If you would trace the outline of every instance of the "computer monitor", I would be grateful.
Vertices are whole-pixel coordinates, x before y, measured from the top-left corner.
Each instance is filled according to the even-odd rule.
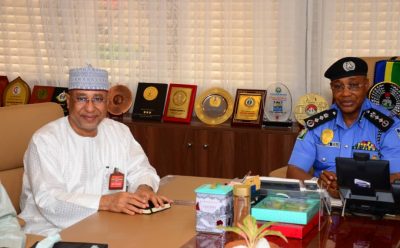
[[[350,189],[352,194],[359,195],[374,196],[376,191],[382,191],[387,192],[391,190],[390,177],[389,161],[385,160],[371,160],[368,153],[355,153],[353,158],[336,157],[336,170],[339,188],[345,188]]]

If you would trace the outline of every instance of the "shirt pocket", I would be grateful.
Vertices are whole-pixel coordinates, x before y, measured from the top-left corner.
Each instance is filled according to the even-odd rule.
[[[321,166],[322,164],[321,169],[323,169],[334,166],[336,157],[338,157],[340,153],[340,149],[337,147],[331,147],[323,145],[318,144],[317,147],[317,161]]]
[[[354,157],[354,153],[365,153],[369,154],[369,158],[372,160],[378,160],[380,159],[379,154],[379,152],[378,151],[374,151],[362,150],[353,149],[352,152],[353,157]]]

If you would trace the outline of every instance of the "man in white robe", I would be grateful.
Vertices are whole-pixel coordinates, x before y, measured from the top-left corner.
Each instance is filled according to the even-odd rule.
[[[70,70],[69,90],[67,101],[69,116],[58,119],[46,125],[37,131],[33,136],[24,157],[24,163],[23,190],[21,196],[21,212],[19,216],[27,222],[23,230],[27,233],[43,235],[50,235],[76,223],[99,210],[127,213],[131,215],[143,213],[141,209],[147,207],[150,199],[157,208],[170,200],[155,193],[158,189],[159,178],[155,170],[150,164],[143,150],[133,137],[128,127],[122,123],[106,118],[107,108],[108,73],[106,71],[89,67]],[[110,177],[116,170],[124,174],[120,189],[110,189]]]

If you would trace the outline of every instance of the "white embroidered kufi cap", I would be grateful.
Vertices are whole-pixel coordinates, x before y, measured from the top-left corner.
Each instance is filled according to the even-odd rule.
[[[108,73],[106,70],[94,68],[89,64],[87,67],[81,68],[70,69],[69,74],[69,85],[68,89],[70,90],[74,89],[95,90],[104,90],[108,91],[109,87],[108,77]]]

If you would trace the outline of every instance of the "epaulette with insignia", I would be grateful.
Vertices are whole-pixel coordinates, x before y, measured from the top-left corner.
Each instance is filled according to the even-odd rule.
[[[312,116],[305,119],[304,119],[306,127],[310,130],[311,130],[337,117],[337,110],[333,109],[329,109],[331,110],[326,110],[316,114]]]
[[[364,117],[374,124],[374,125],[382,131],[386,131],[391,127],[394,122],[394,120],[377,110],[372,108],[369,109],[364,111]]]

